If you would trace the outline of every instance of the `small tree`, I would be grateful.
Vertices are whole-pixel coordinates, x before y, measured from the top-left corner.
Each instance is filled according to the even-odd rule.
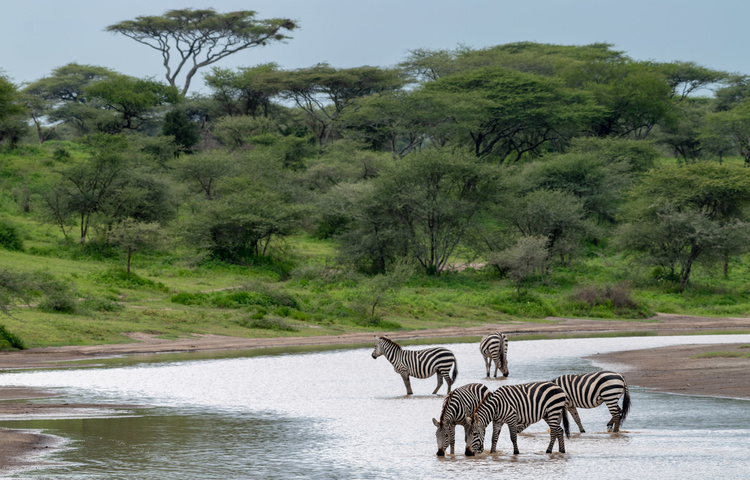
[[[151,223],[139,222],[131,218],[127,218],[114,227],[111,237],[111,241],[115,244],[118,245],[126,252],[127,260],[127,275],[130,276],[131,266],[131,260],[134,252],[148,248],[157,248],[164,240],[164,235],[160,225],[156,222]]]
[[[523,281],[532,276],[543,273],[549,257],[549,252],[547,248],[548,239],[543,236],[524,236],[519,239],[515,245],[509,248],[491,255],[488,263],[507,273],[507,274],[515,283],[517,295],[520,297],[520,291]]]

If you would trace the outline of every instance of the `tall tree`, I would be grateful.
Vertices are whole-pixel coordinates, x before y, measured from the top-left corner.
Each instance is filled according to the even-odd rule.
[[[177,78],[184,72],[184,83],[180,91],[183,97],[187,94],[192,80],[199,69],[215,63],[230,55],[249,48],[261,46],[289,39],[281,32],[294,30],[297,26],[293,20],[281,18],[265,19],[256,19],[256,12],[247,10],[219,14],[213,9],[188,9],[169,10],[161,16],[140,16],[133,20],[123,21],[106,27],[106,31],[119,33],[161,52],[166,78],[171,86],[178,87]]]

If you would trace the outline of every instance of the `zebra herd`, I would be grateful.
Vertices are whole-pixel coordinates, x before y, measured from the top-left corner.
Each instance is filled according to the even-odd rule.
[[[515,455],[519,453],[516,435],[532,424],[543,420],[549,425],[550,441],[546,453],[552,453],[556,441],[559,453],[565,453],[564,436],[570,437],[569,420],[566,412],[570,412],[580,431],[585,432],[576,408],[593,408],[605,403],[612,417],[607,424],[608,430],[618,432],[630,409],[630,398],[627,385],[622,375],[609,371],[575,375],[564,375],[548,381],[502,386],[493,391],[483,384],[471,383],[452,390],[458,373],[455,355],[446,348],[438,347],[421,350],[405,350],[397,343],[384,336],[376,337],[376,345],[371,357],[385,356],[402,377],[409,396],[412,392],[409,377],[426,378],[438,374],[437,386],[433,393],[437,393],[445,379],[448,388],[439,419],[433,418],[438,448],[437,455],[454,454],[456,425],[464,427],[466,445],[465,456],[471,456],[483,452],[486,429],[492,422],[493,428],[490,453],[495,452],[502,425],[507,424]],[[507,358],[508,340],[504,333],[492,332],[481,339],[480,348],[485,364],[487,377],[490,377],[491,364],[495,364],[494,377],[500,369],[504,378],[509,375]],[[622,408],[618,403],[622,396]]]

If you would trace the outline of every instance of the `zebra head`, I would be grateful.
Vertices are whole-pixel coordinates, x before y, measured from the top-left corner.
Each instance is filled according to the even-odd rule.
[[[383,348],[384,338],[385,337],[378,337],[377,335],[375,336],[376,340],[376,344],[374,349],[372,353],[372,358],[375,359],[384,354]]]
[[[484,442],[487,424],[483,424],[483,421],[475,413],[465,418],[465,423],[467,431],[465,456],[471,456],[483,452]]]
[[[450,434],[448,429],[448,425],[444,424],[433,418],[433,423],[437,428],[436,434],[437,446],[438,444],[437,456],[444,456],[449,446],[449,438]]]

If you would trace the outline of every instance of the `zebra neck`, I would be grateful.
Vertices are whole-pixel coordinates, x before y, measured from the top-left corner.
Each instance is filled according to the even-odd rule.
[[[385,343],[382,348],[384,356],[392,363],[396,360],[400,359],[403,355],[403,350],[396,345],[395,344]]]

